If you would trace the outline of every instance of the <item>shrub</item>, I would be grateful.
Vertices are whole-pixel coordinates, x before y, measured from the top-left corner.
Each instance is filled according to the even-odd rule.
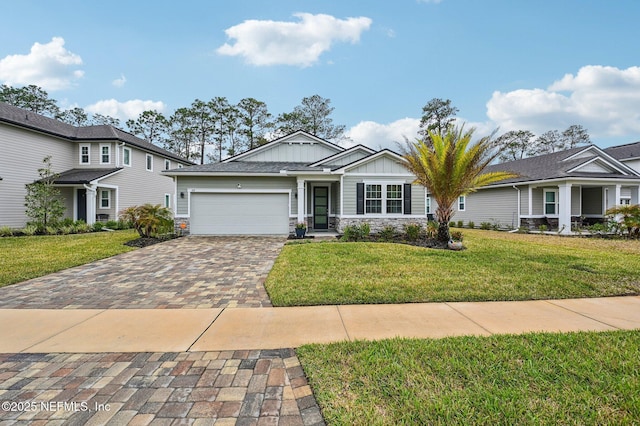
[[[76,228],[73,226],[62,226],[58,228],[60,234],[65,235],[72,234],[77,232]]]
[[[454,221],[450,221],[449,223],[449,227],[452,228],[456,226],[456,223]]]
[[[546,232],[548,230],[548,226],[544,224],[542,224],[538,226],[539,231],[542,232]]]
[[[6,226],[2,226],[1,228],[0,226],[0,237],[6,237],[11,236],[13,235],[13,231],[10,227]]]
[[[112,229],[118,229],[118,221],[112,220],[110,220],[106,222],[104,226],[107,228]]]
[[[637,205],[624,205],[611,208],[606,211],[606,215],[607,215],[611,224],[616,226],[614,229],[618,234],[626,236],[630,238],[640,238],[640,205],[636,204]]]
[[[475,228],[475,223],[473,221],[469,221],[468,224],[468,228],[473,229]]]
[[[464,225],[463,226],[463,222],[462,220],[458,220],[457,222],[457,226],[458,228],[462,228]]]
[[[427,238],[431,239],[436,238],[436,237],[438,233],[439,223],[435,221],[428,221],[427,223],[426,232]]]
[[[77,232],[80,233],[86,233],[91,231],[92,230],[92,226],[91,226],[86,223],[82,221],[79,221],[76,225],[75,227]]]
[[[31,236],[35,235],[38,231],[38,226],[32,224],[28,224],[28,225],[21,229],[20,232],[26,236]]]
[[[417,223],[412,223],[414,224],[408,224],[404,225],[404,231],[409,241],[414,241],[418,240],[422,232],[422,227],[421,225]]]
[[[370,225],[366,222],[359,225],[351,225],[344,227],[343,231],[343,235],[341,239],[343,241],[360,241],[364,239],[370,235]]]
[[[396,230],[394,226],[392,225],[386,225],[378,234],[379,238],[384,241],[392,241],[396,234]]]
[[[44,233],[47,235],[57,235],[58,233],[58,228],[52,226],[48,226],[44,228]]]
[[[93,231],[98,232],[102,231],[102,230],[104,227],[104,223],[100,222],[95,222],[93,225]]]
[[[492,228],[492,224],[489,222],[481,222],[480,225],[480,229],[485,230],[490,230]]]
[[[68,226],[66,227],[75,225],[75,223],[73,219],[68,217],[63,219],[57,224],[62,227]]]
[[[159,204],[155,205],[150,204],[146,204],[141,206],[132,206],[120,212],[121,221],[132,223],[139,235],[144,238],[156,238],[160,236],[173,233],[173,221],[171,217],[171,211],[167,208],[163,207]]]

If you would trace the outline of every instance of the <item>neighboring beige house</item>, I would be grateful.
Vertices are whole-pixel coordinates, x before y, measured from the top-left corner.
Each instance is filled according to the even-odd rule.
[[[25,185],[39,179],[38,170],[43,167],[43,159],[50,155],[54,172],[60,175],[55,183],[59,188],[66,207],[65,217],[84,220],[91,225],[97,220],[117,219],[118,212],[129,206],[150,203],[163,205],[173,209],[175,201],[175,186],[171,178],[162,175],[162,171],[194,164],[185,159],[114,127],[108,125],[77,127],[0,102],[0,226],[23,227],[29,219],[25,215]]]
[[[603,150],[594,145],[582,146],[567,150],[489,166],[488,171],[508,171],[518,173],[518,177],[494,183],[460,198],[455,208],[454,221],[474,222],[476,227],[485,221],[503,228],[529,227],[533,229],[543,225],[568,235],[576,224],[588,224],[604,220],[606,209],[625,204],[638,204],[640,200],[640,143],[608,148]],[[435,212],[435,204],[430,207]]]
[[[290,234],[297,222],[305,222],[313,233],[331,230],[341,231],[347,225],[369,222],[372,232],[380,231],[384,226],[392,225],[399,229],[406,223],[425,222],[425,188],[414,183],[415,177],[404,168],[402,156],[388,150],[377,151],[361,145],[346,149],[303,131],[298,131],[257,148],[215,164],[200,165],[171,170],[163,173],[175,177],[177,198],[175,209],[176,224],[185,226],[184,232],[203,235],[246,234]]]

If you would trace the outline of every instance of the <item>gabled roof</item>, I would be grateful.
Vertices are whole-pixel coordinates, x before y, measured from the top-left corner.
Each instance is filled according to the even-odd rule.
[[[242,160],[264,151],[268,150],[277,145],[286,141],[294,138],[297,136],[303,135],[316,143],[322,144],[336,151],[344,151],[344,148],[316,136],[303,130],[299,130],[279,138],[260,146],[240,154],[227,158],[221,162],[225,163]]]
[[[232,174],[279,174],[282,170],[293,171],[306,171],[313,172],[322,171],[321,168],[307,166],[307,163],[289,162],[271,162],[249,161],[235,161],[227,163],[222,162],[191,166],[162,172],[167,175],[188,175],[193,173],[200,174],[223,174],[227,173]]]
[[[112,168],[110,169],[71,169],[58,174],[58,176],[53,183],[60,185],[67,184],[88,184],[94,181],[108,176],[118,172],[124,168]]]
[[[537,181],[564,178],[617,178],[640,179],[640,175],[636,171],[621,163],[595,145],[589,145],[548,154],[492,165],[487,168],[486,172],[501,171],[507,171],[518,174],[518,177],[497,182],[489,186],[520,182]],[[600,167],[586,167],[595,163]]]
[[[139,138],[129,133],[109,125],[102,125],[77,127],[58,120],[43,116],[27,110],[10,105],[6,103],[0,102],[0,122],[5,122],[20,127],[37,131],[62,138],[73,142],[94,141],[103,141],[110,140],[121,141],[145,151],[151,152],[186,164],[193,164],[193,163],[169,151],[163,149],[145,140]]]
[[[612,147],[610,147],[603,150],[610,155],[618,160],[624,161],[622,160],[640,159],[640,142],[636,142]]]
[[[320,160],[314,163],[310,164],[310,166],[319,166],[338,159],[358,151],[363,151],[370,155],[375,153],[376,151],[370,148],[360,144],[359,144],[340,152],[333,155]]]

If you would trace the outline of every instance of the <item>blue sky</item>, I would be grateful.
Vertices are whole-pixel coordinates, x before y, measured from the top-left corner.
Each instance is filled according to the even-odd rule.
[[[636,0],[597,1],[591,0],[421,0],[369,1],[341,0],[153,1],[18,1],[2,4],[3,24],[0,29],[0,82],[16,86],[35,84],[42,86],[64,107],[76,106],[123,119],[134,118],[145,109],[158,109],[168,115],[198,98],[204,100],[224,95],[232,104],[247,96],[266,102],[272,115],[290,111],[306,96],[316,94],[332,100],[334,122],[346,125],[352,141],[376,148],[391,147],[404,136],[414,138],[422,108],[432,97],[450,99],[459,110],[458,117],[485,135],[498,126],[501,132],[523,128],[538,134],[578,123],[588,129],[593,142],[603,147],[640,140],[640,24],[640,3]]]

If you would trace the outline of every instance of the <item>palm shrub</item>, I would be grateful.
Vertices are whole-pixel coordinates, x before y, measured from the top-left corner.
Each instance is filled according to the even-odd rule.
[[[634,205],[622,205],[608,209],[605,213],[609,217],[610,223],[618,222],[617,230],[619,234],[628,236],[630,238],[640,238],[640,204]]]
[[[450,126],[440,134],[429,131],[428,138],[411,143],[407,143],[407,147],[404,151],[403,156],[406,161],[404,165],[416,178],[416,182],[427,188],[429,192],[438,205],[435,214],[439,224],[438,233],[438,241],[447,242],[450,238],[449,223],[454,213],[454,203],[462,196],[474,191],[478,188],[488,184],[517,176],[509,172],[485,172],[485,168],[500,154],[495,150],[490,136],[482,138],[475,143],[471,142],[475,128],[465,131],[463,126]]]
[[[173,222],[170,209],[159,205],[146,204],[141,206],[132,206],[127,208],[120,212],[120,219],[124,222],[132,223],[139,235],[143,238],[156,238],[161,235],[173,232]]]

